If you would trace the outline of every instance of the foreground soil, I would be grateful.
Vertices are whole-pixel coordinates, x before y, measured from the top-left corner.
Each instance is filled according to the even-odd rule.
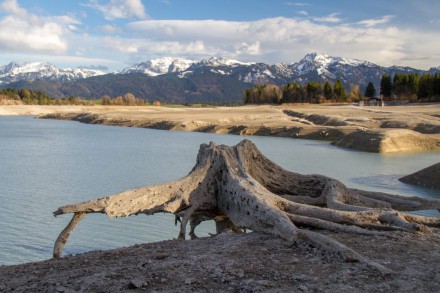
[[[271,106],[267,105],[259,106],[197,108],[141,107],[97,106],[90,107],[80,106],[0,106],[0,115],[34,115],[49,119],[57,119],[74,120],[88,123],[185,131],[194,131],[216,133],[226,133],[242,135],[259,135],[314,139],[334,141],[336,145],[363,151],[384,153],[391,152],[416,151],[440,151],[440,104],[373,107],[361,107],[354,105],[298,105]]]
[[[398,292],[440,292],[440,234],[438,230],[430,234],[417,235],[398,232],[389,237],[385,236],[366,236],[324,232],[373,260],[396,272],[389,275],[383,275],[361,263],[344,262],[336,255],[328,255],[323,251],[304,243],[291,244],[281,239],[256,233],[240,234],[227,233],[212,237],[188,241],[172,240],[106,251],[96,251],[74,256],[68,256],[61,259],[11,266],[0,266],[0,292],[114,292],[143,291],[190,292]]]

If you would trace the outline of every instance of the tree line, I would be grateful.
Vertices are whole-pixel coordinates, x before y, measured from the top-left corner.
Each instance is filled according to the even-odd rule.
[[[139,106],[146,105],[147,101],[136,97],[131,93],[127,93],[123,95],[112,98],[106,95],[99,100],[86,100],[73,96],[59,99],[50,97],[44,91],[25,89],[6,88],[0,90],[0,105],[20,104],[29,105],[86,105],[90,106],[99,104],[108,105],[118,105]],[[153,105],[161,105],[157,100]]]
[[[321,82],[308,82],[303,85],[293,82],[280,86],[271,84],[261,85],[257,85],[252,88],[245,89],[243,93],[243,98],[244,104],[260,104],[273,103],[277,104],[284,103],[314,103],[337,102],[354,102],[361,99],[361,93],[358,85],[352,85],[348,94],[340,80],[337,80],[333,86],[327,80],[322,86]]]
[[[49,96],[44,92],[39,90],[21,89],[10,88],[0,89],[0,104],[13,104],[36,105],[93,105],[96,103],[94,101],[86,100],[81,99],[77,97],[71,96],[68,98],[56,99]]]
[[[146,105],[147,101],[143,99],[139,98],[137,98],[134,94],[130,93],[126,93],[126,94],[112,98],[110,96],[106,95],[102,96],[101,101],[102,101],[102,105],[118,105],[137,106],[141,106]],[[158,103],[159,106],[161,102],[156,101],[153,103]]]
[[[414,101],[440,101],[440,72],[433,74],[424,74],[420,76],[417,74],[395,74],[393,78],[385,73],[382,77],[380,84],[380,94],[383,98],[388,99],[401,101],[405,100]]]
[[[341,80],[337,80],[332,86],[328,80],[323,84],[317,81],[309,82],[303,85],[293,82],[280,86],[272,84],[259,85],[243,90],[243,100],[244,104],[270,104],[293,103],[327,103],[335,102],[339,103],[360,101],[363,98],[372,98],[376,97],[377,93],[373,83],[369,82],[362,96],[359,85],[351,85],[347,95]],[[379,95],[385,100],[392,101],[440,101],[440,72],[433,74],[424,74],[420,76],[416,74],[395,74],[392,79],[389,74],[384,74],[381,79]]]

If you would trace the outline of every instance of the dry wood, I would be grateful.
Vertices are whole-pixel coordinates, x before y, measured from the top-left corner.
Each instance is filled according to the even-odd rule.
[[[361,234],[378,235],[393,230],[415,232],[429,231],[426,226],[440,227],[440,218],[414,216],[399,212],[424,209],[440,209],[440,201],[415,197],[406,197],[382,193],[351,189],[335,179],[319,175],[303,175],[285,170],[268,159],[247,139],[232,147],[212,143],[201,145],[195,166],[186,177],[172,182],[127,191],[111,196],[77,204],[60,207],[54,214],[55,216],[68,213],[74,213],[74,217],[57,239],[54,250],[54,258],[60,257],[67,238],[84,215],[88,213],[104,213],[111,217],[118,217],[141,214],[149,215],[160,212],[172,213],[181,218],[179,238],[185,239],[187,222],[191,222],[190,238],[195,238],[194,229],[201,221],[212,219],[216,220],[218,233],[225,228],[237,231],[248,229],[281,237],[292,242],[304,240],[321,247],[331,253],[336,253],[348,260],[362,261],[384,273],[389,273],[388,269],[363,257],[349,248],[327,236],[302,228],[323,229]]]

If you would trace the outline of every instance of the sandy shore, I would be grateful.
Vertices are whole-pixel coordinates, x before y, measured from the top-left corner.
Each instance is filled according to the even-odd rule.
[[[260,135],[327,140],[334,141],[336,145],[363,151],[385,153],[390,152],[440,150],[440,104],[401,106],[369,107],[360,107],[353,105],[307,105],[222,107],[202,108],[139,107],[67,106],[0,106],[0,115],[28,115],[41,116],[48,119],[57,119],[74,120],[88,123],[173,130],[236,134],[241,135]]]

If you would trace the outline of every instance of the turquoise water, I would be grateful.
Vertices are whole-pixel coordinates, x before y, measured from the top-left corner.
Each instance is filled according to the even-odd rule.
[[[55,218],[52,214],[59,206],[109,195],[128,189],[177,179],[187,174],[194,165],[199,145],[212,141],[223,144],[234,145],[244,138],[240,136],[185,132],[162,131],[149,129],[114,127],[98,125],[88,125],[70,121],[40,120],[29,117],[0,117],[0,264],[14,264],[51,258],[54,240],[70,219],[70,214]],[[396,179],[440,161],[439,153],[416,153],[392,155],[384,155],[356,152],[334,147],[325,142],[254,136],[245,138],[252,140],[266,156],[287,169],[304,174],[318,173],[336,178],[351,187],[409,195],[440,198],[439,192],[403,184]],[[143,215],[117,219],[109,219],[104,215],[88,215],[73,232],[63,254],[71,254],[94,250],[108,249],[141,243],[176,238],[178,231],[172,215],[159,214],[151,216]],[[205,223],[195,231],[202,236],[214,231],[213,223]]]

